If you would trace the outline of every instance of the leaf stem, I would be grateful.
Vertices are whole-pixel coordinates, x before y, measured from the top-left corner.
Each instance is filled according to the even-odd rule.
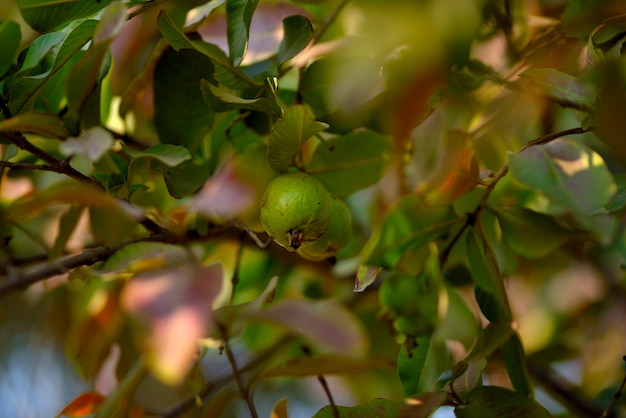
[[[614,408],[618,401],[621,397],[626,385],[626,375],[625,375],[620,386],[617,391],[613,396],[610,403],[607,407],[603,412],[600,418],[607,418],[611,415],[609,415]],[[626,356],[624,356],[623,359],[626,363]]]
[[[315,44],[319,42],[319,41],[323,36],[329,28],[335,21],[341,12],[350,0],[342,0],[338,5],[326,19],[322,24],[318,30],[314,35],[311,41],[311,44]]]
[[[251,397],[248,389],[244,383],[239,369],[237,365],[236,360],[228,342],[227,329],[221,325],[219,327],[224,339],[223,344],[224,351],[230,364],[233,373],[232,373],[242,398],[248,407],[252,418],[257,418],[259,417]]]

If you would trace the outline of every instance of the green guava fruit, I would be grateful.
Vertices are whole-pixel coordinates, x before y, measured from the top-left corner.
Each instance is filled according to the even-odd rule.
[[[324,234],[330,223],[332,212],[332,196],[317,179],[304,173],[291,173],[282,175],[274,179],[267,187],[261,201],[260,220],[267,233],[280,245],[291,251],[310,245],[316,241]]]
[[[351,213],[347,205],[339,198],[333,195],[332,198],[332,213],[330,223],[325,233],[319,239],[309,246],[300,248],[298,252],[302,257],[314,261],[321,261],[329,258],[335,255],[348,244],[351,233],[351,226],[352,222]]]

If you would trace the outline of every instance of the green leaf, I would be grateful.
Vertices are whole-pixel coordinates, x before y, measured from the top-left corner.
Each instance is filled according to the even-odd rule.
[[[0,22],[0,78],[5,74],[13,62],[20,45],[21,39],[21,33],[19,24],[13,21],[6,22]]]
[[[158,15],[157,26],[162,35],[177,52],[183,49],[192,49],[211,59],[215,67],[215,72],[213,76],[219,83],[229,88],[234,90],[252,86],[259,86],[255,82],[251,80],[237,68],[233,66],[224,52],[216,45],[202,41],[189,39],[182,29],[176,25],[167,12],[163,11]],[[212,73],[206,73],[203,78],[207,78]]]
[[[13,115],[17,115],[25,110],[30,109],[46,84],[58,73],[62,70],[67,63],[71,61],[73,57],[80,53],[84,45],[90,40],[97,25],[97,21],[91,20],[87,20],[78,25],[67,37],[59,49],[51,69],[43,75],[36,75],[25,77],[20,76],[8,83],[10,88],[9,101],[9,107]],[[43,44],[36,44],[42,49],[32,56],[37,59],[46,47],[52,48],[52,43],[58,39],[56,37]]]
[[[301,105],[297,105],[287,109],[283,116],[274,126],[269,136],[268,143],[268,160],[271,167],[278,172],[285,172],[289,166],[293,165],[296,157],[301,149],[302,145],[310,138],[314,135],[326,129],[328,125],[324,123],[316,121],[309,115],[305,107]]]
[[[70,134],[57,116],[53,115],[35,112],[30,112],[18,115],[11,118],[0,121],[0,131],[16,131],[33,133],[52,138],[64,139]]]
[[[447,300],[447,309],[445,315],[436,327],[434,335],[436,338],[453,340],[461,342],[466,348],[470,348],[475,340],[479,329],[478,320],[463,298],[450,286],[446,286]]]
[[[441,406],[445,403],[448,398],[448,392],[438,391],[440,392],[424,392],[413,395],[405,399],[403,403],[396,404],[391,408],[391,412],[383,416],[386,418],[429,418]]]
[[[283,20],[283,38],[279,47],[277,56],[279,63],[283,63],[294,57],[302,51],[309,43],[313,37],[313,28],[311,23],[306,17],[299,15],[295,15],[284,18]]]
[[[83,212],[84,208],[78,205],[72,205],[62,214],[59,220],[59,230],[53,246],[50,252],[50,259],[53,260],[63,255],[68,241],[73,233]]]
[[[249,37],[250,27],[252,16],[258,4],[259,0],[226,0],[226,7],[227,31],[227,36],[230,55],[230,58],[234,66],[239,66],[243,60],[247,49]]]
[[[517,393],[505,388],[493,386],[477,387],[469,394],[466,404],[459,406],[455,408],[455,414],[457,418],[547,418],[551,416],[543,407],[533,400],[524,395]]]
[[[47,32],[52,30],[67,22],[74,21],[94,15],[108,5],[114,0],[87,1],[81,0],[18,0],[18,4],[21,10],[23,18],[31,27],[39,32]]]
[[[338,406],[336,407],[339,412],[339,418],[379,418],[387,416],[388,413],[393,410],[395,405],[392,401],[384,399],[375,399],[364,404],[352,407]],[[322,408],[312,418],[335,418],[333,409],[330,405]]]
[[[512,317],[506,293],[495,257],[490,247],[479,230],[475,226],[467,236],[467,255],[471,274],[475,284],[476,297],[481,310],[487,319],[493,322],[501,321],[510,322]]]
[[[626,206],[626,174],[614,174],[614,180],[616,184],[617,188],[617,192],[611,200],[606,206],[606,210],[609,212],[613,212],[618,211],[622,209]]]
[[[125,152],[132,158],[136,160],[144,158],[154,159],[169,167],[175,167],[192,158],[188,149],[182,146],[167,144],[162,144],[154,146],[148,148],[143,151],[139,151],[131,148],[125,148]]]
[[[154,96],[155,114],[154,119],[160,142],[167,144],[182,145],[193,153],[198,151],[209,132],[214,118],[214,113],[204,100],[200,87],[200,80],[213,72],[213,65],[210,59],[196,51],[187,49],[177,52],[171,48],[166,50],[156,65],[154,77]]]
[[[388,359],[367,357],[362,359],[335,355],[326,355],[321,356],[297,358],[290,360],[283,364],[263,372],[257,379],[262,379],[278,377],[296,377],[326,375],[339,375],[359,373],[379,368],[388,368],[394,366],[393,362]]]
[[[451,207],[426,207],[417,195],[407,195],[387,209],[381,223],[375,226],[370,238],[365,245],[360,256],[363,264],[392,268],[406,251],[420,249],[429,242],[442,237],[451,230],[453,226],[463,221],[463,218],[456,218]]]
[[[423,375],[425,367],[434,365],[434,362],[428,363],[428,355],[434,342],[429,336],[423,336],[415,339],[417,346],[408,352],[403,348],[400,349],[397,360],[397,367],[398,375],[403,387],[405,398],[423,390],[424,385],[420,385]],[[430,390],[429,387],[424,390]]]
[[[464,363],[485,359],[505,344],[511,337],[514,333],[510,323],[506,322],[491,322],[479,333],[476,343],[472,350],[463,362]]]
[[[542,192],[548,199],[576,216],[583,225],[588,223],[587,216],[605,212],[605,206],[613,196],[616,190],[612,175],[606,166],[601,156],[586,146],[576,141],[569,139],[559,139],[544,145],[530,147],[516,154],[509,154],[509,160],[510,172],[520,183]]]
[[[130,239],[135,231],[137,223],[126,216],[95,206],[89,208],[90,230],[97,243],[105,245],[115,245],[127,239]]]
[[[517,393],[528,396],[532,396],[533,391],[523,346],[518,335],[514,333],[511,337],[501,348],[502,357],[508,374],[514,389]]]
[[[370,285],[374,282],[382,270],[382,268],[378,266],[373,266],[363,265],[358,268],[356,275],[354,292],[362,292]]]
[[[167,189],[171,196],[178,199],[186,197],[190,195],[202,187],[211,174],[207,163],[200,163],[192,160],[188,160],[172,168],[161,167],[166,185]]]
[[[477,387],[482,385],[482,373],[487,365],[487,361],[484,357],[476,360],[472,360],[466,363],[464,362],[458,364],[457,367],[461,366],[463,369],[460,375],[455,375],[454,380],[450,382],[453,389],[457,396],[463,400],[464,400],[471,391]]]
[[[358,131],[326,141],[326,143],[317,145],[310,163],[307,168],[307,172],[315,177],[323,183],[331,193],[341,197],[346,197],[355,192],[378,182],[386,172],[392,150],[392,144],[388,138],[377,133],[369,131]]]
[[[533,80],[547,96],[564,106],[586,111],[591,111],[597,95],[596,91],[578,78],[551,68],[534,68],[525,71],[520,74]]]
[[[212,110],[216,112],[224,112],[243,109],[256,111],[269,114],[273,114],[281,115],[281,110],[276,103],[271,101],[264,97],[252,99],[247,99],[240,97],[238,93],[222,86],[217,86],[205,80],[201,80],[201,88],[203,97]]]
[[[574,232],[564,228],[557,224],[555,219],[549,216],[521,208],[510,208],[493,210],[497,217],[502,230],[502,235],[504,239],[511,247],[514,251],[523,256],[529,258],[537,258],[547,256],[566,242],[574,237]]]

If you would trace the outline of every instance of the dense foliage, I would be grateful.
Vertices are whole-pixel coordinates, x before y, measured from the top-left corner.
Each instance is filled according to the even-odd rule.
[[[621,0],[211,0],[4,0],[0,6],[0,337],[0,416],[193,417],[417,417],[440,416],[475,417],[624,416],[620,400],[626,350],[625,213],[626,201],[626,14]],[[263,196],[267,185],[278,177],[278,196]],[[284,190],[301,208],[278,202]],[[317,191],[298,194],[297,178]]]

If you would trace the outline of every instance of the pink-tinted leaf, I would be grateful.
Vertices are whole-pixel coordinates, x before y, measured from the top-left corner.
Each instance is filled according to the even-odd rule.
[[[125,2],[115,2],[106,8],[102,15],[94,33],[93,42],[98,43],[104,41],[110,41],[120,32],[126,20],[126,14],[127,8]]]
[[[98,392],[86,392],[81,394],[64,407],[57,417],[64,417],[62,416],[73,418],[84,417],[93,414],[104,400],[106,398]]]
[[[212,314],[212,302],[221,290],[223,272],[220,265],[213,265],[208,267],[188,269],[170,269],[151,272],[136,277],[127,284],[123,296],[123,305],[129,313],[147,326],[147,337],[145,341],[148,363],[154,374],[166,384],[180,384],[192,365],[198,349],[197,340],[206,336]]]
[[[76,155],[81,155],[87,158],[91,162],[99,160],[114,144],[114,140],[112,134],[103,128],[97,126],[82,132],[78,137],[70,137],[60,145],[60,149],[63,154],[67,156]]]
[[[266,320],[286,328],[291,332],[308,339],[322,350],[347,355],[362,355],[366,353],[369,344],[361,324],[355,316],[344,306],[334,301],[314,301],[302,299],[286,299],[266,309],[249,314],[253,318]]]

